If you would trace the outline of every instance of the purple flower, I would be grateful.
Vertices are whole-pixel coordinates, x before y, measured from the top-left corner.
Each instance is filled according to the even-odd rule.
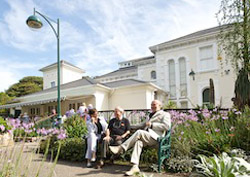
[[[182,131],[181,134],[182,135],[185,133]]]
[[[221,118],[224,120],[228,119],[228,117],[224,116]]]
[[[31,134],[32,130],[29,130],[25,129],[25,132],[29,134],[30,132]]]
[[[5,126],[4,125],[0,125],[0,128],[3,133],[5,130]]]
[[[237,115],[242,114],[240,113],[242,112],[238,111],[234,113]]]
[[[61,133],[56,137],[60,140],[67,138],[66,137],[66,133]]]
[[[220,132],[220,129],[215,128],[215,132]]]
[[[206,134],[210,134],[211,132],[210,131],[206,131]]]

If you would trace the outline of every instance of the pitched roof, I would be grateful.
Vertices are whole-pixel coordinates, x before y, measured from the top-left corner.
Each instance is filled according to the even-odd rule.
[[[62,90],[72,88],[83,86],[92,85],[96,85],[98,82],[93,79],[92,79],[88,77],[83,77],[83,78],[78,80],[63,84],[61,84],[60,89]],[[43,90],[39,92],[36,92],[25,96],[35,95],[38,95],[46,93],[52,92],[57,90],[57,86]],[[23,97],[25,97],[24,95]],[[19,98],[21,98],[20,96]]]
[[[100,78],[114,76],[123,75],[131,73],[137,73],[137,67],[135,66],[130,66],[132,67],[119,68],[119,69],[114,71],[100,76],[96,76],[95,79],[99,79]]]
[[[68,62],[64,60],[62,60],[60,61],[61,65],[66,64],[64,65],[68,65],[78,70],[82,70],[80,71],[85,72],[84,70]],[[54,66],[57,66],[57,62],[52,64],[51,64],[40,69],[39,71],[42,71],[50,68]]]
[[[232,26],[231,24],[227,24],[227,25],[218,26],[203,30],[198,31],[181,37],[168,41],[162,43],[149,47],[150,51],[154,53],[157,49],[157,48],[161,46],[170,45],[180,42],[184,42],[188,40],[194,39],[194,38],[202,36],[204,37],[208,35],[214,35],[218,34],[221,30],[225,30],[230,29],[231,25]]]
[[[145,56],[147,57],[143,57],[129,60],[120,62],[117,64],[120,64],[130,62],[137,62],[146,61],[152,59],[154,59],[154,56]]]
[[[104,85],[108,87],[113,88],[124,86],[129,86],[143,84],[150,83],[145,81],[134,79],[127,79],[123,80],[120,80],[112,82],[104,83],[101,84]]]

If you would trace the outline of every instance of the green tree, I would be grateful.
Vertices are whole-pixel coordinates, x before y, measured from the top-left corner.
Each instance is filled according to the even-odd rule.
[[[220,9],[217,15],[218,20],[221,27],[221,32],[219,36],[219,44],[225,53],[227,57],[226,59],[231,61],[232,65],[235,67],[237,74],[237,78],[235,83],[235,87],[234,94],[235,92],[234,104],[240,108],[243,105],[250,105],[250,55],[249,51],[250,41],[250,0],[222,0]]]
[[[10,98],[6,93],[2,92],[0,92],[0,105],[5,105],[7,102],[11,100],[11,96]],[[0,113],[7,113],[7,110],[5,109],[0,109]]]
[[[32,76],[27,76],[29,77],[25,77],[20,80],[19,81],[18,83],[14,84],[7,90],[6,89],[6,94],[11,97],[18,97],[22,96],[36,92],[41,91],[43,87],[43,79],[42,77]]]

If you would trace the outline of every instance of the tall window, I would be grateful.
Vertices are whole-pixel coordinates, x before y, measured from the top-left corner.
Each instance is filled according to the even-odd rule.
[[[199,65],[201,71],[204,71],[209,70],[214,68],[213,50],[213,46],[211,45],[203,47],[201,47],[199,49],[199,56],[200,62],[199,60],[200,65],[200,67]]]
[[[187,86],[186,71],[186,62],[185,58],[180,58],[179,60],[179,64],[180,80],[180,96],[183,97],[187,96]]]
[[[151,71],[151,79],[156,79],[156,71]]]
[[[53,106],[48,106],[48,114],[50,114],[52,112]]]
[[[203,105],[209,105],[210,101],[209,103],[209,98],[210,90],[211,89],[207,88],[203,91],[202,95],[202,99]]]
[[[176,85],[175,70],[175,65],[174,60],[170,60],[168,61],[169,69],[169,81],[170,97],[172,98],[176,97]]]
[[[77,103],[77,111],[81,105],[81,103]]]
[[[55,87],[55,81],[52,81],[51,84],[51,88],[54,87]]]

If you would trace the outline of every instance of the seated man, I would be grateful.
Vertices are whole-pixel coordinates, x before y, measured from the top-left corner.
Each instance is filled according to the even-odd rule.
[[[101,156],[100,167],[104,165],[103,159],[106,158],[107,154],[108,146],[111,145],[120,145],[126,138],[129,135],[130,131],[130,125],[129,120],[123,117],[123,114],[124,110],[120,107],[119,106],[115,108],[114,112],[115,118],[111,119],[109,122],[108,127],[106,131],[106,135],[103,139],[102,149],[101,152]]]
[[[150,113],[149,117],[146,121],[135,127],[137,129],[142,128],[145,130],[138,130],[128,139],[125,142],[118,146],[111,146],[109,147],[112,153],[116,154],[123,153],[123,152],[128,150],[133,147],[134,148],[132,154],[131,158],[131,162],[133,166],[130,171],[126,172],[125,175],[129,176],[134,174],[135,173],[140,171],[139,166],[140,155],[143,147],[148,146],[156,146],[157,144],[157,138],[161,136],[164,136],[167,130],[170,129],[171,125],[171,121],[170,114],[161,110],[161,102],[157,100],[153,100],[151,104],[152,113]]]

